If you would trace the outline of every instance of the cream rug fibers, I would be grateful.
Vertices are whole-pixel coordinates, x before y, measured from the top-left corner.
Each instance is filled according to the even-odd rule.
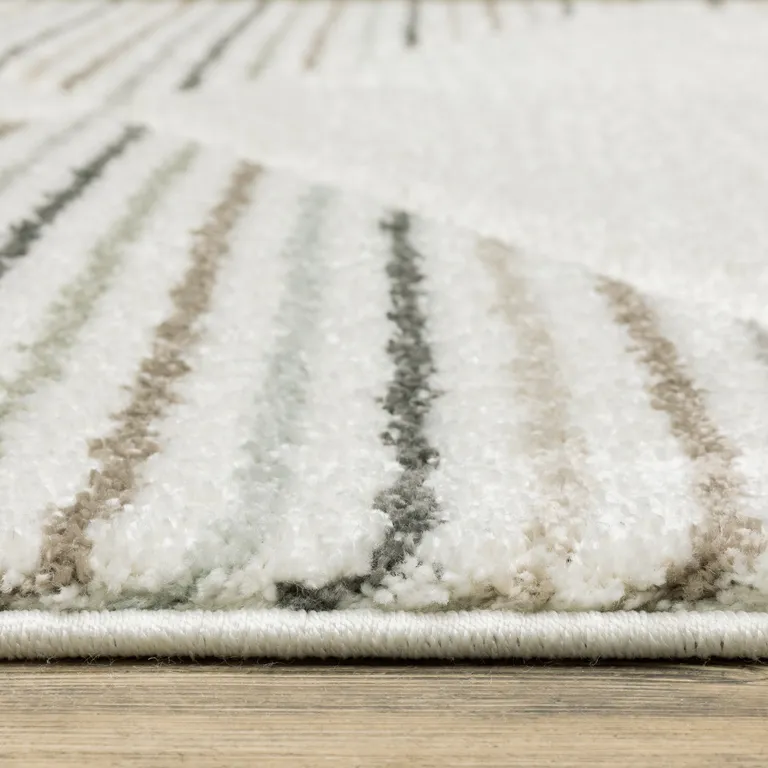
[[[0,657],[95,655],[507,657],[768,656],[768,92],[768,6],[755,2],[681,2],[283,1],[5,0],[0,9]]]

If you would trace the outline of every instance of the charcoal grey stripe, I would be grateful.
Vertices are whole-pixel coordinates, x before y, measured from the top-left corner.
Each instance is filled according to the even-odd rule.
[[[266,0],[257,0],[256,4],[244,17],[239,20],[221,37],[215,42],[205,55],[190,71],[179,86],[179,90],[189,90],[199,86],[206,70],[220,58],[224,52],[238,36],[244,33],[247,29],[266,7]]]
[[[386,270],[389,279],[391,308],[388,317],[395,327],[386,349],[395,369],[382,404],[390,418],[386,430],[380,437],[384,443],[395,448],[396,458],[403,470],[393,486],[377,493],[373,506],[387,515],[392,524],[384,540],[372,553],[370,572],[366,576],[341,579],[317,589],[298,583],[277,583],[278,604],[284,607],[307,610],[332,610],[351,592],[358,592],[364,583],[376,587],[405,560],[406,556],[413,553],[424,535],[438,520],[438,505],[434,490],[425,484],[430,470],[437,465],[440,456],[425,434],[425,422],[436,394],[431,382],[435,369],[432,352],[427,336],[427,318],[423,308],[423,292],[421,287],[424,277],[419,264],[423,257],[409,240],[411,221],[408,213],[396,212],[390,220],[380,224],[391,236],[391,254]]]
[[[110,93],[105,100],[104,106],[108,107],[120,103],[131,95],[143,82],[149,75],[156,71],[163,62],[172,56],[180,43],[197,32],[201,27],[219,13],[218,7],[212,7],[200,18],[196,19],[190,24],[164,43],[152,56],[142,64]]]
[[[24,41],[15,44],[6,49],[4,53],[0,54],[0,69],[13,59],[40,44],[45,42],[82,24],[86,24],[104,14],[108,7],[104,5],[91,10],[74,18],[70,18],[41,31]]]
[[[419,0],[409,0],[409,12],[405,30],[405,44],[409,47],[415,47],[419,42]]]
[[[44,227],[52,223],[67,206],[81,196],[86,189],[99,177],[110,162],[120,156],[130,144],[141,138],[146,130],[139,126],[127,126],[118,139],[109,144],[87,163],[73,171],[74,179],[69,185],[49,195],[47,201],[35,209],[33,216],[11,226],[9,236],[0,248],[0,259],[13,259],[25,256],[33,242],[38,239]],[[7,269],[7,264],[0,260],[0,277]]]
[[[30,152],[26,156],[14,163],[0,170],[0,195],[21,175],[25,173],[31,168],[49,151],[53,151],[86,126],[93,119],[93,115],[85,115],[72,123],[46,137]]]

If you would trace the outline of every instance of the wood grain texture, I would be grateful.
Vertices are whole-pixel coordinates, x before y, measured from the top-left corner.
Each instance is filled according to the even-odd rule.
[[[333,766],[339,768],[390,766],[660,766],[763,766],[768,764],[768,667],[757,665],[537,665],[257,664],[126,662],[9,664],[0,666],[0,766],[199,766],[203,768],[242,766]]]

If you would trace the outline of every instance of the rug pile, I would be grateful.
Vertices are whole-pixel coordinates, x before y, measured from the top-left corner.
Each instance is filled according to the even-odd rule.
[[[756,656],[768,654],[768,187],[767,8],[759,3],[417,1],[8,0],[0,10],[0,657],[112,654],[443,657]]]

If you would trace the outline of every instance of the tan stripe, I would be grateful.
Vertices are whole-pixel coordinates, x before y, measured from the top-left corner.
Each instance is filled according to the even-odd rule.
[[[185,3],[179,3],[170,13],[143,26],[103,54],[94,58],[86,66],[62,80],[59,86],[65,90],[71,90],[84,81],[92,76],[117,59],[180,13],[188,11],[189,5]]]
[[[305,55],[304,60],[304,68],[308,70],[314,69],[319,62],[326,45],[332,29],[338,21],[345,6],[342,0],[334,0],[325,19],[315,34]]]
[[[485,6],[491,25],[494,30],[500,30],[502,27],[502,21],[498,6],[498,0],[485,0]]]
[[[4,138],[19,130],[24,124],[23,122],[19,121],[0,121],[0,139]]]
[[[212,293],[220,266],[229,251],[228,236],[250,201],[253,186],[260,173],[259,166],[244,162],[236,169],[224,198],[212,211],[206,224],[198,231],[191,252],[191,263],[181,282],[171,292],[173,307],[171,315],[155,329],[152,351],[141,363],[130,390],[130,401],[126,408],[115,415],[116,425],[108,436],[91,441],[91,455],[100,461],[101,469],[92,471],[87,488],[77,494],[75,504],[56,511],[48,524],[41,554],[41,568],[34,585],[35,591],[60,588],[76,582],[84,586],[90,579],[88,557],[92,546],[85,531],[90,520],[111,516],[132,500],[137,490],[137,472],[147,459],[160,449],[153,438],[155,424],[165,416],[168,407],[175,399],[174,384],[191,370],[185,358],[200,337],[195,324],[208,312]]]
[[[94,29],[88,30],[86,34],[71,40],[68,44],[48,55],[41,58],[31,66],[25,74],[25,79],[30,82],[34,81],[50,69],[52,65],[65,66],[67,59],[77,52],[85,50],[104,36],[115,21],[112,17],[116,11],[120,12],[124,8],[120,5],[116,5],[111,14],[106,18]],[[124,24],[133,20],[141,8],[131,7],[128,12],[120,14],[119,23]]]
[[[744,492],[744,479],[734,466],[738,451],[720,431],[708,412],[704,395],[686,371],[675,345],[663,335],[655,312],[634,288],[617,280],[601,277],[596,287],[606,297],[618,324],[625,327],[632,343],[629,349],[638,357],[649,377],[647,387],[653,407],[667,414],[672,432],[694,469],[693,495],[706,514],[706,522],[693,528],[693,557],[688,564],[670,566],[660,599],[695,601],[715,597],[719,587],[717,581],[732,570],[735,555],[738,550],[750,561],[759,553],[754,534],[762,528],[759,522],[740,513],[740,498]]]
[[[580,526],[590,505],[590,492],[584,480],[589,450],[584,435],[568,416],[572,396],[557,362],[558,354],[545,317],[519,267],[519,255],[509,247],[492,240],[479,240],[476,254],[493,279],[499,303],[498,308],[514,333],[520,353],[511,366],[519,401],[527,406],[527,420],[521,429],[526,454],[534,460],[537,484],[542,501],[536,510],[537,519],[527,532],[532,547],[542,544],[565,560],[580,537]],[[541,569],[522,578],[521,586],[527,596],[526,609],[541,609],[555,592],[545,570]]]
[[[0,406],[0,424],[19,410],[25,399],[35,392],[42,382],[56,379],[62,375],[62,367],[65,354],[77,340],[80,332],[90,318],[97,303],[111,284],[115,273],[125,258],[125,250],[140,234],[155,208],[177,178],[187,170],[197,153],[197,146],[191,144],[174,154],[156,169],[138,191],[128,200],[126,213],[117,220],[91,250],[84,270],[62,289],[56,300],[47,308],[45,325],[37,338],[25,348],[28,362],[12,380],[0,381],[0,392],[3,396]]]

